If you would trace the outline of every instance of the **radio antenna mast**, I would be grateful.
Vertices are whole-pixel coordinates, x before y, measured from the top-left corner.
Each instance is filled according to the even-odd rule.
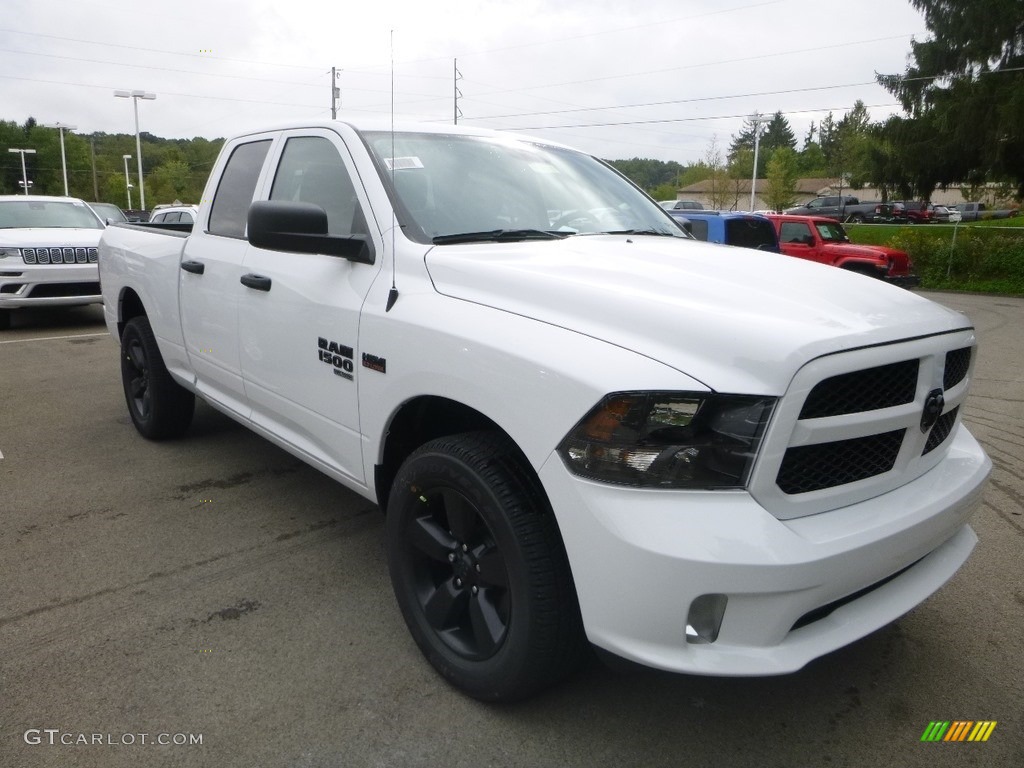
[[[395,172],[396,162],[395,152],[396,152],[394,123],[395,103],[394,72],[394,31],[393,28],[390,32],[390,72],[391,86],[390,105],[391,135],[391,182],[397,198],[396,176]],[[399,294],[396,285],[396,251],[395,251],[397,220],[393,204],[392,209],[391,243],[392,275],[392,283],[387,299],[385,311],[389,312],[397,301]]]

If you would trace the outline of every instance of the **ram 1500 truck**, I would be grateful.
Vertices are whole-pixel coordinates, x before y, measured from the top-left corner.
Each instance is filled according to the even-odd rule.
[[[878,202],[861,202],[857,197],[849,196],[823,196],[811,200],[804,205],[785,210],[784,213],[792,215],[807,215],[831,218],[841,222],[860,223],[881,223],[893,221],[893,204]]]
[[[559,145],[459,126],[389,124],[387,119],[292,124],[228,140],[211,173],[191,235],[120,224],[107,228],[99,249],[108,330],[121,346],[121,375],[129,414],[139,432],[152,440],[184,435],[199,397],[382,508],[388,564],[397,604],[416,643],[440,675],[471,696],[494,701],[525,697],[569,674],[593,646],[661,670],[714,675],[764,675],[790,672],[895,620],[952,578],[977,542],[969,523],[992,464],[962,422],[976,356],[976,333],[966,317],[904,290],[776,254],[692,241],[657,204],[604,162]]]
[[[11,195],[0,197],[0,329],[9,328],[13,311],[24,307],[74,306],[101,302],[97,264],[99,239],[104,226],[102,221],[86,203],[76,198],[41,196]]]
[[[833,219],[799,216],[769,214],[768,218],[777,231],[781,251],[787,255],[833,266],[880,279],[907,288],[919,285],[919,278],[913,274],[913,266],[908,253],[885,246],[852,244],[842,225]]]

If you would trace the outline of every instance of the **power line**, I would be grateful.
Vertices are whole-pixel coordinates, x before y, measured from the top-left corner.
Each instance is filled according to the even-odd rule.
[[[573,109],[481,116],[474,119],[480,120],[501,119],[516,117],[526,117],[565,114],[584,112],[664,106],[744,98],[802,93],[823,90],[832,90],[878,84],[874,80],[856,83],[799,88],[717,96],[700,97],[633,104],[614,105],[595,107],[579,107]]]
[[[740,114],[678,118],[670,118],[628,121],[558,125],[546,125],[519,127],[499,128],[495,130],[510,131],[545,130],[553,129],[572,128],[610,127],[632,125],[665,124],[748,118],[749,114]],[[792,115],[839,111],[849,107],[831,107],[827,108],[821,108],[797,110],[779,110],[784,115]],[[897,103],[881,104],[865,105],[865,109],[874,108],[887,108],[901,106]]]
[[[307,65],[299,65],[223,57],[205,53],[188,53],[158,49],[150,47],[133,46],[109,42],[95,41],[41,33],[27,32],[11,29],[0,28],[0,32],[52,39],[60,41],[102,46],[106,48],[115,48],[161,54],[206,59],[212,59],[229,62],[298,69],[315,71],[320,68]]]

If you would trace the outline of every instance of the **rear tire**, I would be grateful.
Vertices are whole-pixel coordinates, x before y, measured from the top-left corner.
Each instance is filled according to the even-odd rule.
[[[127,322],[121,337],[121,367],[123,388],[130,416],[138,432],[148,439],[157,440],[179,437],[189,428],[194,412],[194,395],[175,382],[166,368],[148,320],[145,316],[138,316]]]
[[[400,468],[390,493],[386,523],[387,551],[393,590],[410,632],[426,658],[451,684],[476,699],[495,702],[523,699],[569,675],[588,656],[571,573],[554,517],[538,484],[511,442],[497,434],[481,431],[435,439],[415,451]]]

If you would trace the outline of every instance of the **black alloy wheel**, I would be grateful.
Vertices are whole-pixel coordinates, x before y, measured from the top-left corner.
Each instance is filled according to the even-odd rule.
[[[504,557],[494,541],[494,537],[476,506],[456,489],[436,487],[420,493],[421,513],[412,519],[408,531],[411,547],[408,553],[415,591],[426,621],[441,640],[454,652],[466,659],[480,660],[492,657],[506,638],[511,615],[508,572]]]
[[[121,368],[123,389],[130,416],[136,428],[144,437],[155,440],[178,437],[188,429],[194,412],[194,395],[175,382],[166,368],[148,320],[145,316],[137,316],[126,324],[121,336]]]
[[[388,559],[394,593],[411,634],[430,663],[451,683],[470,696],[487,701],[510,701],[525,698],[569,675],[588,654],[570,569],[555,519],[537,479],[511,441],[495,432],[474,432],[438,438],[417,449],[399,469],[388,500],[386,528]]]

